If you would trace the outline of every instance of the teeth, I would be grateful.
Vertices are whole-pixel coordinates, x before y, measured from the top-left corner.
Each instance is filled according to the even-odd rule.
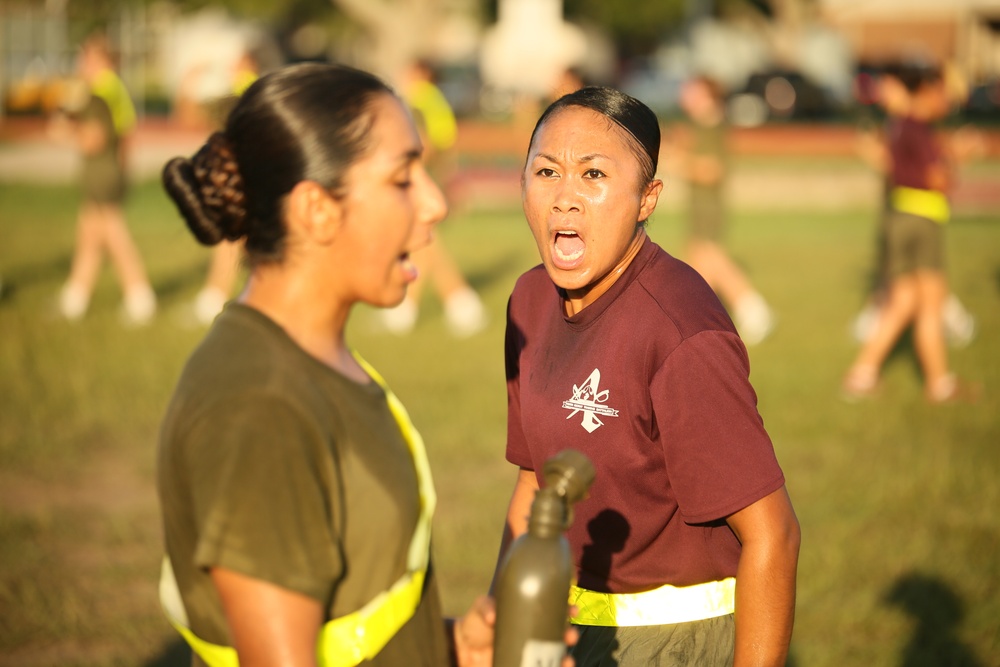
[[[557,259],[564,261],[574,261],[583,255],[585,248],[583,243],[578,234],[571,232],[561,231],[556,233],[554,245],[554,253]]]
[[[567,255],[563,253],[557,248],[556,253],[560,258],[564,260],[571,261],[576,259],[583,255],[583,251],[578,251],[571,254]]]

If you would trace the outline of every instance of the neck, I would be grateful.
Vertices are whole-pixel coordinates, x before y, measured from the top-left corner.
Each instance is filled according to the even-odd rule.
[[[628,249],[625,254],[612,270],[587,287],[577,290],[566,290],[566,297],[564,304],[566,314],[571,316],[580,312],[595,301],[609,290],[611,286],[615,284],[623,272],[631,263],[641,248],[646,237],[645,229],[640,227],[634,237]]]
[[[260,311],[280,326],[298,346],[322,363],[358,382],[367,382],[369,378],[356,362],[346,342],[345,331],[351,305],[316,290],[316,281],[281,266],[264,266],[253,269],[246,287],[237,301]]]

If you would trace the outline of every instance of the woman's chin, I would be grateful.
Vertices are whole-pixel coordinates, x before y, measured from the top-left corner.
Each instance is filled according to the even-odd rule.
[[[572,270],[567,270],[558,268],[550,264],[546,264],[546,269],[549,276],[553,283],[559,288],[569,292],[584,291],[588,288],[590,284],[589,275],[586,271],[579,268]]]

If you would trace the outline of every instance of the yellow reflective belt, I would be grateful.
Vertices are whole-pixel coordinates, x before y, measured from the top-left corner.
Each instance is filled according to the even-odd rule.
[[[898,186],[892,189],[890,194],[892,207],[898,211],[930,219],[940,224],[948,223],[950,216],[950,207],[947,198],[942,192]]]
[[[616,594],[596,592],[575,586],[571,587],[569,603],[577,607],[578,613],[570,619],[572,623],[580,625],[618,627],[660,625],[702,620],[735,613],[735,578],[731,578],[684,587],[667,585],[645,592],[630,594]]]
[[[355,352],[355,359],[384,391],[389,408],[401,431],[413,457],[418,479],[421,510],[408,553],[407,570],[387,591],[381,592],[358,611],[329,621],[322,627],[317,647],[318,660],[321,667],[353,667],[375,656],[414,614],[421,600],[429,559],[432,518],[436,503],[436,494],[422,438],[410,420],[404,406],[391,391],[380,374]],[[234,648],[210,643],[197,637],[187,626],[186,615],[169,559],[165,556],[161,573],[160,590],[161,604],[168,619],[208,667],[239,667],[238,655]]]

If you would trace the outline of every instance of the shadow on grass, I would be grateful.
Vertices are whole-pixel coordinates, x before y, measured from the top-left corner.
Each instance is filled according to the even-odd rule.
[[[183,295],[194,290],[202,285],[206,278],[209,268],[208,260],[201,259],[173,269],[170,273],[165,275],[161,274],[152,279],[152,284],[159,300],[164,303],[180,300]]]
[[[72,258],[70,254],[61,254],[36,263],[5,270],[2,276],[2,291],[0,291],[0,300],[13,299],[18,292],[39,283],[54,282],[61,284],[69,274]],[[207,260],[201,259],[175,268],[165,275],[158,275],[152,278],[152,285],[159,301],[164,302],[177,301],[186,293],[194,290],[203,283],[207,275],[209,267]],[[113,270],[106,258],[101,265],[101,272]]]
[[[19,267],[15,269],[7,268],[3,274],[3,289],[0,299],[5,300],[12,297],[21,289],[33,286],[38,283],[57,281],[63,280],[69,274],[71,255],[67,253],[51,257],[37,263]]]
[[[892,349],[883,364],[883,370],[891,365],[899,364],[903,364],[909,367],[911,372],[918,382],[922,382],[922,372],[920,366],[914,339],[912,326],[908,326],[900,335]]]
[[[190,667],[192,659],[192,655],[190,649],[183,639],[178,638],[165,645],[161,653],[150,661],[144,664],[142,667]]]
[[[963,603],[956,593],[938,578],[919,573],[910,573],[899,578],[885,593],[883,599],[886,604],[901,609],[914,619],[915,623],[912,636],[905,648],[899,664],[903,667],[981,667],[982,663],[976,658],[971,649],[958,639],[958,630],[964,614]]]

